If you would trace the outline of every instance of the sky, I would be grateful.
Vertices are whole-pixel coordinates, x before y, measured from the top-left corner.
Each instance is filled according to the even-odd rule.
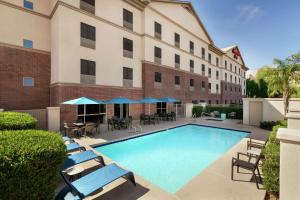
[[[212,39],[217,47],[221,48],[233,45],[238,45],[247,67],[251,69],[257,69],[264,65],[272,65],[274,58],[283,59],[300,50],[300,0],[190,0]]]

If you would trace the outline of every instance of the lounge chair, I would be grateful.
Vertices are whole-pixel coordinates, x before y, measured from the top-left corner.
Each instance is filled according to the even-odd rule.
[[[76,151],[84,151],[86,150],[85,147],[82,146],[75,142],[73,143],[71,143],[66,145],[66,149],[67,153],[70,153]]]
[[[101,189],[105,186],[114,181],[122,177],[125,178],[130,181],[135,185],[137,185],[136,184],[133,173],[124,169],[121,168],[114,163],[106,166],[102,167],[91,173],[80,178],[73,182],[70,182],[66,176],[62,172],[62,176],[67,185],[69,186],[72,192],[68,192],[64,198],[68,197],[68,199],[72,199],[73,200],[78,199],[82,199]],[[62,198],[62,197],[61,193],[57,195],[61,198],[55,198],[58,199]],[[65,193],[67,191],[61,191]]]
[[[66,142],[73,143],[75,142],[74,139],[71,138],[67,136],[63,136],[63,140],[66,144]]]
[[[259,149],[263,149],[267,143],[268,141],[268,135],[263,136],[262,138],[261,134],[259,138],[257,137],[255,137],[251,136],[249,140],[247,142],[247,150],[254,148]]]
[[[253,157],[253,156],[246,154],[238,152],[237,157],[238,158],[232,158],[231,173],[231,180],[234,180],[233,176],[234,172],[234,166],[238,167],[237,168],[237,172],[239,173],[239,168],[243,168],[243,169],[251,171],[255,179],[257,188],[259,189],[259,182],[256,176],[255,171],[257,170],[259,178],[261,181],[261,177],[260,172],[258,166],[261,157],[260,155],[253,158],[255,158],[256,159],[254,163],[250,162]],[[246,157],[247,157],[248,161],[247,161],[240,159],[241,154],[242,155]]]
[[[101,163],[102,166],[105,166],[105,164],[102,156],[95,154],[92,150],[88,150],[79,153],[68,156],[63,165],[62,170],[64,170],[75,165],[92,160],[94,159]]]

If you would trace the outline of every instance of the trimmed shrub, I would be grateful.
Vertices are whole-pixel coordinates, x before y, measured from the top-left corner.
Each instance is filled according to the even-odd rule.
[[[275,121],[277,122],[273,121],[266,121],[260,122],[260,128],[267,130],[268,130],[272,131],[273,127],[277,125],[287,126],[287,121],[285,120],[281,120],[283,121]]]
[[[277,196],[278,196],[279,192],[279,183],[280,163],[280,143],[278,139],[276,138],[277,134],[278,128],[282,128],[287,127],[286,121],[281,121],[279,125],[274,126],[269,136],[269,140],[263,152],[265,159],[262,164],[262,170],[264,177],[263,184],[267,191],[273,193]]]
[[[32,116],[31,115],[26,113],[10,112],[0,112],[0,130],[16,130],[29,129],[33,129],[35,128],[37,123],[37,119]]]
[[[195,115],[197,117],[201,117],[201,115],[203,111],[203,107],[201,106],[194,106],[192,110],[192,115],[194,116]]]
[[[65,146],[61,137],[59,134],[46,131],[36,130],[18,130],[14,131],[0,131],[0,189],[1,199],[43,199],[47,200],[54,199],[56,189],[59,179],[59,173],[66,155]]]

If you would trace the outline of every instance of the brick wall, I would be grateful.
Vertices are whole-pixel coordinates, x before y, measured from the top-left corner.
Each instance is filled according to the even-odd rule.
[[[225,103],[225,100],[227,100],[227,104],[232,103],[230,102],[235,103],[235,101],[238,105],[240,103],[239,101],[243,99],[241,85],[236,84],[228,82],[222,81],[221,82],[221,89],[222,103]],[[227,85],[227,92],[225,89],[225,85]],[[231,92],[231,88],[232,86],[232,90]]]
[[[40,109],[49,106],[49,102],[50,96],[49,92],[50,76],[50,55],[48,54],[35,52],[30,50],[26,50],[0,46],[0,108],[4,108],[6,110],[15,110],[19,109],[23,110],[32,109]],[[30,77],[34,78],[34,87],[23,87],[23,77]]]

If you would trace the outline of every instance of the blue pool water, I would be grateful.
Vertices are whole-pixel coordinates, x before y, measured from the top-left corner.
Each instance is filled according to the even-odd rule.
[[[215,161],[234,145],[247,135],[247,133],[238,131],[193,125],[188,125],[140,137],[98,147],[95,149],[123,166],[170,193],[175,193],[195,176]]]

